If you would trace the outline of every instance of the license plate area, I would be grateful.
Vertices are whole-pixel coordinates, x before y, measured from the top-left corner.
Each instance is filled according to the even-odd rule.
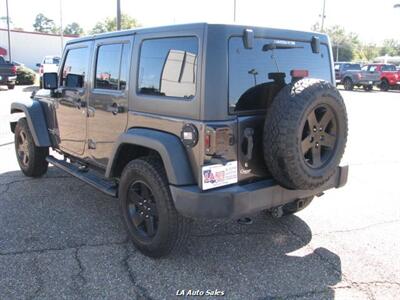
[[[238,161],[232,161],[225,164],[226,165],[220,164],[216,164],[204,166],[203,165],[201,174],[202,182],[202,190],[206,190],[227,185],[237,183],[238,181],[238,174],[237,170]]]

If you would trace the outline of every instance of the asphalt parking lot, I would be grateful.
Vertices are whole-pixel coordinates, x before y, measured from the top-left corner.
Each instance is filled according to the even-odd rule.
[[[29,88],[16,87],[14,91],[0,90],[0,299],[175,299],[177,290],[223,291],[226,299],[398,299],[400,294],[400,196],[399,181],[400,157],[400,141],[398,132],[400,128],[400,92],[358,91],[342,93],[348,108],[350,130],[347,150],[343,162],[350,165],[349,184],[342,189],[329,191],[321,198],[316,199],[310,207],[294,216],[276,220],[263,215],[254,216],[252,225],[240,225],[235,221],[223,222],[200,221],[195,223],[189,243],[181,255],[160,260],[153,260],[142,255],[129,243],[119,215],[117,202],[74,178],[52,167],[42,179],[29,179],[21,174],[16,161],[11,136],[8,132],[9,105],[12,100],[29,96]]]

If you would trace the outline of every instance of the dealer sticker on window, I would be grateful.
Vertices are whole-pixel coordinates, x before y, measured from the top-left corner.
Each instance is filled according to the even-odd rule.
[[[203,190],[205,190],[235,183],[237,183],[238,179],[237,170],[237,161],[231,161],[224,165],[220,164],[211,165],[203,166],[202,169],[202,186]]]

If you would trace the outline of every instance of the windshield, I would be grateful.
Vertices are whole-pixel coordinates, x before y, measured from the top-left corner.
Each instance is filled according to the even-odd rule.
[[[318,78],[331,82],[332,78],[329,52],[327,45],[321,44],[320,53],[316,54],[312,52],[311,44],[306,42],[294,42],[290,41],[291,48],[263,51],[263,46],[267,44],[273,44],[275,40],[263,38],[255,38],[252,49],[245,49],[243,45],[243,41],[241,37],[232,37],[229,41],[229,113],[236,113],[244,111],[265,110],[267,102],[271,100],[284,85],[290,83],[292,79],[291,74],[291,70],[307,70],[310,78]]]

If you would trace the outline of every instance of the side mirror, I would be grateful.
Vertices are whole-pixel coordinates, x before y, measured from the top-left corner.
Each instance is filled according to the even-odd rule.
[[[43,79],[43,88],[45,89],[54,90],[58,88],[58,74],[54,72],[55,73],[44,73],[43,76],[42,81]]]
[[[37,63],[36,66],[36,67],[40,67],[41,65],[41,63]]]
[[[245,29],[243,35],[243,40],[244,48],[247,49],[251,49],[253,48],[254,36],[254,31],[251,29]]]
[[[311,42],[311,44],[312,52],[317,54],[320,53],[320,41],[319,37],[315,36],[313,36]]]

